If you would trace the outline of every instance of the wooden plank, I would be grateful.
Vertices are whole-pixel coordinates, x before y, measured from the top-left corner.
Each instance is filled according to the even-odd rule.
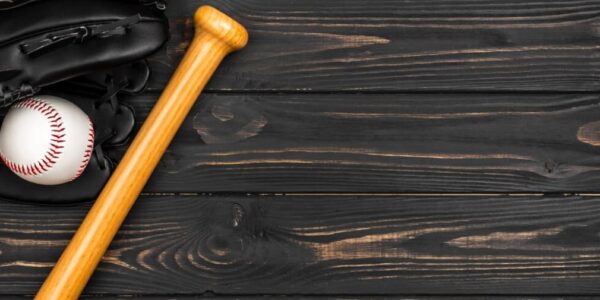
[[[405,295],[598,295],[600,291],[600,247],[598,241],[600,230],[600,197],[484,196],[332,196],[304,196],[217,197],[195,196],[145,196],[140,199],[87,289],[87,294],[164,294],[263,295],[350,295],[354,294]],[[0,202],[0,294],[31,294],[36,290],[89,206],[40,206]]]
[[[592,192],[600,190],[600,97],[596,95],[460,94],[342,95],[338,94],[280,95],[218,95],[211,94],[201,97],[146,188],[147,192],[474,192],[564,192],[583,191]],[[141,121],[147,113],[156,97],[151,95],[129,100],[135,107]]]
[[[151,59],[155,71],[151,88],[161,90],[184,52],[193,33],[193,25],[189,18],[198,5],[211,4],[234,16],[249,28],[251,39],[250,45],[243,51],[228,60],[212,80],[208,90],[281,91],[370,91],[497,90],[546,91],[598,91],[600,86],[599,41],[600,35],[600,2],[593,0],[583,1],[486,0],[476,1],[450,0],[405,1],[372,0],[324,1],[188,0],[169,3],[172,37],[167,47]]]
[[[271,300],[275,299],[298,300],[365,300],[369,299],[378,300],[470,300],[534,300],[538,299],[545,300],[587,300],[598,299],[598,297],[590,296],[533,296],[529,295],[523,296],[467,296],[463,295],[459,296],[430,296],[412,295],[408,296],[398,295],[389,296],[371,295],[361,295],[309,296],[287,295],[259,295],[251,296],[247,295],[241,296],[227,296],[219,295],[217,296],[195,295],[134,295],[130,294],[112,295],[98,294],[100,295],[82,295],[79,299],[110,299],[115,300],[119,299],[126,300],[133,298],[137,300],[190,300],[194,299],[205,300]],[[34,295],[16,295],[6,296],[2,295],[2,300],[16,300],[31,299]]]
[[[320,295],[231,295],[216,295],[209,293],[194,295],[183,295],[175,294],[163,295],[159,294],[153,295],[125,294],[114,295],[110,294],[92,294],[82,295],[79,299],[110,299],[114,300],[119,299],[128,300],[132,298],[143,300],[190,300],[194,299],[205,300],[271,300],[275,299],[298,300],[365,300],[369,299],[378,300],[479,300],[534,300],[538,299],[543,300],[588,300],[599,299],[600,297],[596,296],[558,296],[506,295],[501,296],[491,295],[459,295],[461,296],[451,295],[425,296],[426,295],[389,295],[385,296],[377,295]],[[2,300],[14,300],[31,299],[34,295],[2,295]]]
[[[195,296],[180,296],[176,295],[164,296],[159,295],[151,296],[126,295],[112,296],[104,296],[100,295],[86,296],[84,294],[83,299],[101,299],[105,298],[114,299],[128,299],[133,297],[137,300],[189,300],[193,299],[210,300],[232,300],[236,299],[243,300],[271,300],[275,299],[298,300],[365,300],[369,299],[378,300],[466,300],[534,300],[538,299],[543,300],[587,300],[598,299],[598,297],[582,296],[532,296],[528,295],[520,296],[467,296],[463,295],[459,296],[432,296],[412,295],[408,296],[398,295],[389,296],[369,295],[347,296],[349,295],[323,296],[308,296],[286,295],[272,295],[242,296],[214,296],[208,297],[203,295]],[[23,298],[14,298],[18,300]]]
[[[241,296],[223,297],[225,296],[211,297],[200,296],[194,297],[193,296],[187,297],[158,296],[152,297],[136,297],[136,299],[154,299],[158,300],[163,299],[177,300],[182,299],[187,299],[218,300],[220,299],[229,300],[237,299],[242,300],[270,300],[274,299],[299,300],[364,300],[370,299],[379,300],[464,300],[534,300],[538,299],[547,300],[589,300],[598,299],[598,297],[574,296],[565,297],[549,296],[534,297],[530,296],[459,296],[461,297],[453,296],[375,296],[368,295],[352,296],[292,296],[288,295],[268,296],[264,296]],[[116,299],[127,299],[132,296],[126,295]],[[88,298],[97,298],[96,296]]]

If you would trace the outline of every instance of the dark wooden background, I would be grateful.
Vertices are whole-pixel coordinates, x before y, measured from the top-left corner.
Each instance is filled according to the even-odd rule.
[[[148,94],[128,99],[143,121],[185,50],[194,31],[189,17],[200,4],[211,4],[234,16],[250,30],[251,42],[247,48],[226,60],[193,110],[84,293],[89,296],[113,298],[213,298],[280,296],[354,299],[358,297],[381,296],[433,299],[513,298],[600,296],[600,1],[466,0],[337,0],[261,0],[169,1],[172,38],[167,47],[150,59],[154,73]],[[0,296],[18,299],[34,294],[91,204],[87,203],[59,207],[0,202]]]

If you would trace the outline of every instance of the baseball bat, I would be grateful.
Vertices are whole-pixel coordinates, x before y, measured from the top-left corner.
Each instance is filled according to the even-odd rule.
[[[195,28],[195,35],[185,55],[156,104],[139,131],[120,163],[100,194],[98,198],[39,291],[35,299],[77,299],[91,276],[138,196],[185,118],[206,84],[224,57],[228,54],[244,47],[248,39],[248,34],[244,27],[226,15],[214,8],[202,5],[194,14]]]

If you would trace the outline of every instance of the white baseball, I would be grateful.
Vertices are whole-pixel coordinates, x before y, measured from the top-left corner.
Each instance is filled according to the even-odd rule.
[[[53,96],[37,96],[20,101],[13,105],[7,113],[0,129],[0,157],[6,166],[19,177],[34,183],[44,185],[56,185],[69,182],[79,177],[88,165],[92,154],[94,143],[94,128],[89,118],[79,107],[64,99]]]

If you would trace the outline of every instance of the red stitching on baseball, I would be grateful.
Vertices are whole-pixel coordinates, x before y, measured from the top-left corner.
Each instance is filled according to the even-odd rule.
[[[88,144],[86,145],[86,149],[84,153],[84,158],[82,161],[80,166],[79,166],[78,170],[74,176],[71,180],[73,180],[77,178],[82,175],[82,174],[85,170],[91,158],[94,146],[95,136],[93,125],[90,119],[88,117]]]
[[[61,138],[65,135],[59,136],[65,129],[62,122],[62,118],[53,106],[40,99],[34,98],[29,98],[14,105],[14,108],[21,109],[31,109],[40,112],[50,123],[51,131],[52,133],[50,146],[43,158],[29,165],[24,165],[18,164],[9,160],[0,152],[0,158],[9,169],[18,174],[25,175],[34,176],[42,174],[46,172],[56,164],[56,160],[63,153],[59,150],[64,148],[62,144],[66,141]]]

